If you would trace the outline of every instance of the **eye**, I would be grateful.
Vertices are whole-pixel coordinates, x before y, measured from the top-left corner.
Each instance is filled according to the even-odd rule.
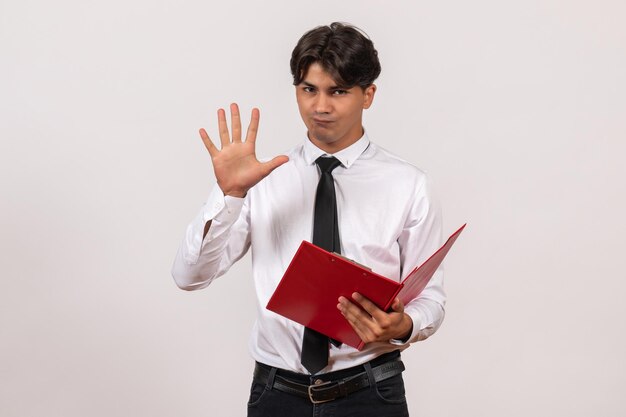
[[[344,95],[348,93],[347,90],[339,89],[335,90],[333,90],[333,95]]]
[[[308,86],[304,86],[303,89],[304,92],[309,93],[314,93],[315,91],[316,90],[312,87]]]

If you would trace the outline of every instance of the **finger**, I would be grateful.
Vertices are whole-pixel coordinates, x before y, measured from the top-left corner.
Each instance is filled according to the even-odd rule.
[[[204,128],[199,129],[199,133],[203,142],[211,157],[214,157],[219,151],[215,146],[210,138]]]
[[[340,297],[339,301],[338,308],[346,319],[357,332],[363,341],[369,341],[373,340],[375,327],[377,325],[372,318],[359,307],[344,297]]]
[[[241,120],[238,106],[236,103],[232,103],[230,107],[231,117],[232,141],[235,142],[241,142]]]
[[[352,294],[352,298],[361,305],[362,308],[371,316],[378,321],[382,320],[386,318],[387,313],[382,310],[372,302],[357,292]]]
[[[251,120],[247,130],[246,141],[247,142],[255,143],[257,135],[260,117],[260,112],[258,108],[253,108],[251,116]]]
[[[365,316],[366,314],[360,307],[345,297],[342,296],[338,298],[339,303],[338,307],[344,314],[348,315],[352,319],[357,320],[361,316]]]
[[[395,298],[393,303],[391,307],[394,312],[403,313],[404,311],[404,305],[402,301],[398,298]]]
[[[368,333],[363,332],[360,328],[353,323],[349,321],[348,322],[354,331],[357,335],[364,343],[368,343],[372,341]]]
[[[230,144],[230,140],[228,128],[224,109],[218,109],[218,126],[221,144],[222,150],[226,146]]]
[[[289,159],[286,155],[279,155],[271,160],[264,163],[262,163],[262,165],[264,172],[264,176],[265,176],[269,175],[272,171],[290,160]]]

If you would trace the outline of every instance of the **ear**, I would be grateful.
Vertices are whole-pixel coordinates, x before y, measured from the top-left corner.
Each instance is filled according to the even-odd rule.
[[[372,104],[377,88],[375,84],[371,84],[363,90],[364,94],[363,109],[368,109]]]

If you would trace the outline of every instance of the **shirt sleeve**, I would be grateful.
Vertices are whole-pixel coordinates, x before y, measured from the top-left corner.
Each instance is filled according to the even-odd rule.
[[[430,181],[424,176],[422,182],[416,188],[415,199],[411,202],[406,222],[398,240],[400,251],[403,277],[407,275],[413,268],[420,265],[441,247],[442,239],[442,230],[441,212],[439,203],[433,194]],[[443,286],[443,263],[436,271],[426,287],[419,296],[405,305],[405,311],[411,318],[413,322],[413,329],[409,338],[405,341],[391,340],[392,344],[401,345],[423,340],[432,335],[440,326],[444,317],[446,296]]]
[[[203,207],[186,229],[185,235],[176,255],[172,269],[172,275],[177,285],[183,290],[194,290],[206,287],[216,278],[227,272],[230,267],[246,253],[250,245],[249,210],[248,197],[240,198],[225,196],[219,186],[215,185]],[[207,222],[211,222],[207,235],[203,237]]]

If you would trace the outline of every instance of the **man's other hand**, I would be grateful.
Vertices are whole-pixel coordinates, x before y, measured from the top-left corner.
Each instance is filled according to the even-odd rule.
[[[352,297],[361,307],[355,304],[345,297],[339,297],[337,308],[348,321],[364,343],[379,342],[388,342],[392,339],[403,340],[407,339],[411,333],[413,325],[412,320],[404,311],[404,305],[397,297],[392,304],[392,311],[388,313],[380,309],[372,302],[360,294],[355,292]]]

